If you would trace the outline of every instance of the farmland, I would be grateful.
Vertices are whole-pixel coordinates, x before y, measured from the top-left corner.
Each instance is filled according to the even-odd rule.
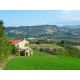
[[[76,45],[78,46],[73,46],[75,47],[79,49],[80,49],[80,45]]]
[[[33,56],[25,57],[16,57],[12,59],[8,62],[7,63],[4,68],[6,70],[80,70],[80,59],[78,58],[69,57],[59,56],[55,56],[44,52],[34,51],[34,55]]]
[[[62,47],[56,44],[38,44],[40,45],[36,44],[30,44],[30,47],[33,48],[37,47],[38,48],[62,48]]]

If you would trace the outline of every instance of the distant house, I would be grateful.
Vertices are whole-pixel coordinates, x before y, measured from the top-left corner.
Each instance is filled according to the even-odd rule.
[[[14,38],[10,40],[11,44],[15,45],[15,47],[17,47],[19,51],[19,55],[22,56],[29,56],[33,54],[33,50],[30,48],[29,47],[29,42],[28,41],[24,39],[25,40],[19,40]]]

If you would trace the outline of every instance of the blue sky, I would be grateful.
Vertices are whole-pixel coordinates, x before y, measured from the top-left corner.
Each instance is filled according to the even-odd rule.
[[[0,20],[3,20],[5,25],[5,27],[12,26],[24,26],[39,25],[48,24],[52,24],[55,25],[53,24],[58,25],[79,25],[80,23],[80,10],[0,10]]]

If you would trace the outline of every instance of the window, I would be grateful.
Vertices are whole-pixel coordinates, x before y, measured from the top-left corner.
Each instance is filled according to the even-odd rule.
[[[26,42],[25,47],[29,46],[29,43],[27,43]]]
[[[19,44],[17,44],[17,48],[19,48]]]

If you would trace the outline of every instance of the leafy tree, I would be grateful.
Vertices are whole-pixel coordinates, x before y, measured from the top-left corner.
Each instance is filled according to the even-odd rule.
[[[64,47],[66,43],[64,42],[66,41],[62,40],[58,43],[57,44],[59,45],[63,47]]]
[[[5,28],[4,29],[4,24],[2,20],[0,20],[0,37],[3,36]]]
[[[65,48],[65,49],[68,53],[68,56],[76,57],[80,57],[80,50],[70,45],[66,45]]]
[[[61,44],[65,44],[64,40],[61,40],[60,42]]]
[[[10,43],[9,42],[9,41],[4,34],[4,29],[5,31],[4,25],[3,27],[4,24],[2,20],[0,20],[0,62],[3,62],[6,57],[7,59],[7,55],[10,55],[11,53],[12,47]]]

